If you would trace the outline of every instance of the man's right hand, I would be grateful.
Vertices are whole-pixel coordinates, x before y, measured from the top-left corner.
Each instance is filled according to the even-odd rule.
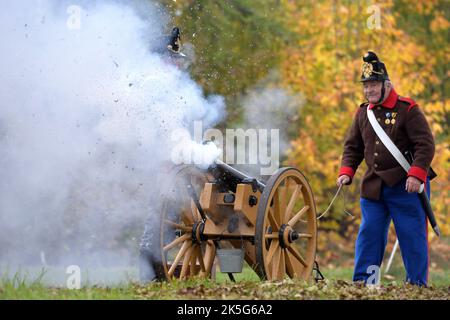
[[[350,181],[350,177],[346,175],[342,175],[337,178],[337,185],[340,186],[341,186],[341,184],[345,185],[349,183]]]

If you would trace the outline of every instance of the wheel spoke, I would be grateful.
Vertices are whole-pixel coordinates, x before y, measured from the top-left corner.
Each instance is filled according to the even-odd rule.
[[[194,217],[195,221],[197,221],[201,220],[201,216],[197,207],[193,199],[191,199],[191,211]]]
[[[282,255],[281,257],[282,249],[282,248],[278,246],[277,247],[273,256],[272,267],[272,275],[271,280],[280,280],[281,268],[283,268],[285,267],[281,265],[282,263],[281,264]]]
[[[186,278],[186,274],[191,260],[191,256],[194,249],[195,245],[193,245],[189,247],[183,260],[182,267],[180,275],[180,279],[184,279]]]
[[[282,280],[284,278],[286,270],[285,258],[284,249],[280,247],[280,264],[278,270],[278,274],[277,278],[278,280]]]
[[[309,210],[309,206],[307,205],[304,207],[295,214],[294,217],[289,220],[288,225],[290,225],[292,227],[296,224],[303,214]]]
[[[190,210],[185,209],[185,210],[182,211],[181,216],[182,221],[187,225],[193,225],[195,220]]]
[[[276,278],[278,266],[279,266],[279,246],[277,246],[274,251],[272,261],[270,265],[271,267],[271,273],[270,280],[274,280]]]
[[[297,276],[296,272],[295,271],[294,266],[291,259],[291,255],[287,249],[284,249],[284,252],[286,264],[286,271],[289,277],[292,278],[296,278]]]
[[[169,270],[168,273],[170,277],[174,275],[173,274],[177,266],[181,259],[189,248],[191,247],[191,242],[187,241],[185,242],[184,242],[181,248],[173,262],[172,265]]]
[[[269,208],[268,216],[269,220],[269,223],[273,230],[278,231],[280,229],[279,225],[276,220],[274,216],[274,209],[270,207]]]
[[[279,241],[278,239],[274,239],[270,244],[266,259],[268,265],[270,263],[276,250],[279,246]]]
[[[198,246],[197,252],[198,252],[197,256],[198,258],[201,270],[204,273],[206,273],[206,269],[203,256],[202,251],[202,250],[201,246]]]
[[[205,264],[207,273],[210,273],[214,262],[215,252],[215,247],[214,243],[210,240],[208,240],[206,244],[204,259]]]
[[[177,238],[170,243],[168,245],[164,246],[163,250],[165,251],[169,250],[183,242],[187,240],[191,237],[189,234],[183,234],[182,236]]]
[[[278,187],[274,195],[275,213],[274,215],[275,219],[279,225],[283,224],[283,219],[285,215],[286,207],[286,189],[288,189],[284,186],[278,186]]]
[[[193,201],[189,187],[193,188],[190,182],[192,178],[192,176],[189,177],[185,176],[181,178],[180,179],[181,190],[180,194],[182,197],[182,202],[185,206],[186,210],[182,210],[185,212],[185,215],[188,219],[190,224],[192,224],[196,221],[198,220],[195,212],[192,207],[192,203]]]
[[[165,221],[164,219],[164,223],[169,225],[175,229],[179,229],[185,231],[190,231],[193,229],[190,227],[188,227],[171,221],[166,219]]]
[[[189,266],[190,274],[189,272],[190,277],[193,277],[196,273],[196,264],[198,257],[198,251],[199,245],[194,245],[194,249],[193,249],[190,261],[190,268]]]
[[[305,267],[307,267],[307,264],[305,260],[295,248],[291,246],[289,246],[288,249],[297,260]]]
[[[299,233],[301,234],[298,234],[299,238],[312,238],[312,234],[303,233]]]
[[[268,239],[278,239],[279,237],[277,233],[273,233],[271,234],[265,234],[265,238]]]
[[[302,273],[305,268],[303,264],[299,262],[299,261],[287,248],[286,252],[286,256],[289,260],[292,266],[296,277],[301,277]]]
[[[287,206],[285,216],[284,221],[289,221],[289,219],[292,213],[294,206],[299,194],[300,189],[301,191],[302,185],[297,184],[295,187],[295,188]]]

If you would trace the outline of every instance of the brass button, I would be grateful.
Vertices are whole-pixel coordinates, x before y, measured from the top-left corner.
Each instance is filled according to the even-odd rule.
[[[379,143],[379,141],[374,142],[378,145]]]
[[[382,120],[379,118],[376,119],[380,122]]]
[[[378,153],[374,153],[375,156],[378,156]]]
[[[378,166],[378,164],[374,164],[374,167],[377,168]]]

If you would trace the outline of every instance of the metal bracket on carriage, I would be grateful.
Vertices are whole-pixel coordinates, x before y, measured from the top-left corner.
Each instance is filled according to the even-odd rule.
[[[258,180],[256,178],[248,177],[250,178],[245,178],[240,182],[243,184],[248,184],[252,186],[252,191],[255,193],[258,189]]]

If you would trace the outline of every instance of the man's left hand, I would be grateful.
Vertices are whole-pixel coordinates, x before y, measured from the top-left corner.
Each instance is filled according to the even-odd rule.
[[[418,179],[412,176],[411,176],[407,178],[405,189],[408,193],[412,193],[415,192],[415,193],[419,192],[422,182]]]

